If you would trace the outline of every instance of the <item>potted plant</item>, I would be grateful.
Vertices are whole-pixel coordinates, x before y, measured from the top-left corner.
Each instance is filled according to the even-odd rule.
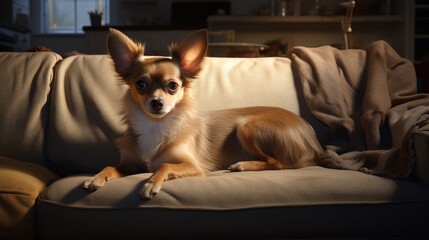
[[[91,26],[101,26],[102,17],[103,13],[101,11],[95,10],[96,11],[92,11],[88,12],[89,16],[90,16]]]

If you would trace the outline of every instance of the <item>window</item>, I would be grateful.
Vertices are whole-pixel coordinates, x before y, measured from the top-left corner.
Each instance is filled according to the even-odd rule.
[[[89,11],[95,11],[102,12],[102,24],[108,24],[109,20],[109,0],[43,0],[43,32],[48,33],[83,33],[83,26],[89,26],[90,22]]]

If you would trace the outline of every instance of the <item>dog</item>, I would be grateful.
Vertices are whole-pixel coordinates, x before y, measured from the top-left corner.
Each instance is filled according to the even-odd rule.
[[[82,184],[88,192],[95,191],[111,180],[148,170],[153,173],[143,186],[139,194],[141,199],[151,199],[159,192],[164,181],[186,177],[202,176],[211,171],[228,169],[232,172],[290,169],[316,165],[330,168],[358,170],[360,163],[343,161],[338,155],[330,154],[322,148],[311,125],[299,116],[287,110],[274,107],[251,107],[204,112],[196,111],[191,93],[191,86],[202,68],[208,46],[207,30],[203,29],[193,32],[179,44],[171,44],[170,49],[171,57],[144,58],[144,45],[134,41],[118,30],[110,28],[107,39],[109,52],[120,80],[130,88],[124,99],[124,115],[129,128],[126,134],[117,141],[121,162],[116,166],[109,166]]]

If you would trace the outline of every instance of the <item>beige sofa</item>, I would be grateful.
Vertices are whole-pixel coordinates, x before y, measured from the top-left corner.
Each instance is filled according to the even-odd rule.
[[[421,131],[415,134],[415,145],[419,170],[411,179],[392,179],[360,172],[313,167],[291,170],[231,173],[227,171],[213,172],[204,177],[178,179],[166,182],[161,192],[151,201],[139,200],[138,190],[151,173],[143,173],[108,182],[102,189],[90,194],[82,189],[83,182],[106,165],[118,163],[118,154],[113,141],[125,131],[120,115],[121,99],[127,89],[116,80],[111,59],[106,55],[78,55],[63,59],[53,52],[35,53],[0,53],[0,239],[164,239],[275,239],[364,238],[401,239],[425,238],[429,236],[429,188],[420,182],[428,171],[429,131]],[[205,110],[258,105],[266,105],[283,107],[303,116],[314,125],[320,135],[323,125],[310,114],[300,92],[300,87],[289,58],[207,58],[202,72],[195,83],[194,92],[200,109]]]

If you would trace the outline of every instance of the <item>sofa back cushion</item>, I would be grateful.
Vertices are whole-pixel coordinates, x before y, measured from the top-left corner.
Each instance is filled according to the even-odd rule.
[[[119,157],[114,140],[126,131],[121,113],[122,98],[127,91],[127,87],[118,81],[117,75],[114,71],[112,60],[106,55],[80,55],[64,59],[57,67],[52,96],[48,141],[48,155],[52,165],[65,174],[80,172],[96,172],[107,165],[114,165],[118,163]],[[298,102],[289,59],[285,58],[206,58],[202,71],[192,86],[199,110],[212,110],[228,108],[262,105],[283,107],[299,114]]]
[[[275,106],[287,109],[295,113],[299,114],[299,109],[295,85],[292,72],[290,59],[286,58],[216,58],[207,58],[198,79],[194,81],[194,94],[199,110],[213,110],[240,107],[255,106]]]
[[[64,175],[82,172],[94,172],[107,165],[115,165],[118,161],[118,153],[114,144],[115,139],[124,133],[126,129],[122,121],[121,112],[122,99],[126,91],[127,87],[119,82],[114,71],[112,60],[105,55],[78,55],[71,57],[65,58],[56,69],[50,109],[50,120],[48,132],[47,151],[50,167],[58,173]]]
[[[53,77],[53,69],[57,62],[61,60],[60,56],[51,52],[29,53],[22,53],[4,52],[0,54],[0,111],[1,115],[0,120],[0,156],[3,156],[26,161],[42,164],[46,164],[45,142],[46,138],[45,131],[47,127],[48,115],[48,104],[50,88]]]

